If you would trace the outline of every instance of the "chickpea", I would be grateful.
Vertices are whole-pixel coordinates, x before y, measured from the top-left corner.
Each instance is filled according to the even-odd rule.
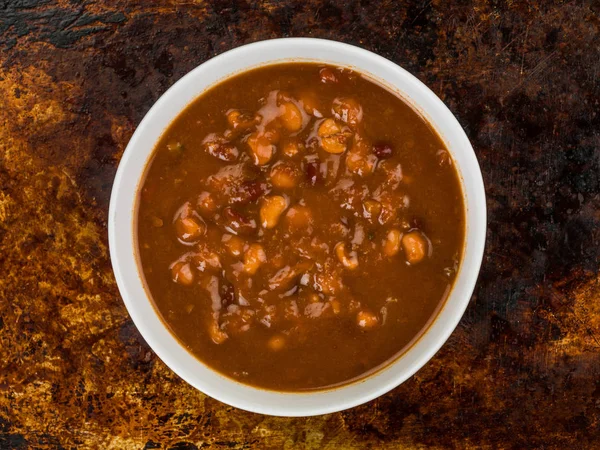
[[[232,256],[239,257],[243,252],[245,245],[244,240],[237,236],[228,234],[224,234],[222,238],[222,242]]]
[[[281,116],[281,120],[283,125],[288,131],[293,132],[299,131],[302,127],[303,123],[303,117],[301,112],[295,104],[291,102],[285,102],[279,107],[282,112]]]
[[[368,199],[363,202],[363,218],[369,219],[376,220],[381,212],[382,207],[380,202],[372,199]]]
[[[422,233],[416,230],[406,233],[402,238],[402,246],[408,263],[412,265],[420,262],[427,256],[428,250],[428,242]]]
[[[319,137],[323,137],[333,135],[342,132],[342,126],[334,119],[329,118],[322,121],[318,129],[318,133]]]
[[[338,97],[333,101],[332,112],[336,118],[354,128],[357,127],[362,120],[363,116],[363,109],[356,99],[349,97]]]
[[[263,248],[260,244],[255,243],[250,245],[244,256],[243,271],[248,274],[254,275],[262,264],[262,263],[266,262],[266,254]]]
[[[286,214],[286,219],[287,223],[291,230],[295,231],[305,229],[307,229],[312,226],[313,220],[312,212],[308,207],[301,205],[297,205],[290,207]]]
[[[306,113],[310,114],[321,119],[322,115],[320,111],[319,99],[314,91],[308,91],[300,94],[299,100],[303,107]]]
[[[194,264],[197,270],[201,272],[204,272],[208,270],[217,271],[222,268],[221,263],[219,256],[215,253],[209,250],[205,247],[199,246],[198,251],[192,255],[191,260]]]
[[[296,165],[282,161],[275,164],[270,171],[271,180],[274,186],[283,189],[288,189],[296,187],[302,175]]]
[[[323,149],[329,153],[336,154],[343,153],[346,149],[346,138],[341,135],[333,135],[335,136],[330,136],[322,138],[321,142]]]
[[[388,233],[384,241],[383,247],[383,251],[386,256],[390,257],[394,256],[399,252],[401,244],[402,233],[397,229],[391,229]]]
[[[374,314],[369,311],[365,310],[360,310],[357,314],[356,318],[356,322],[359,327],[363,329],[371,329],[378,325],[379,321],[378,317]]]
[[[279,351],[283,349],[285,347],[286,343],[285,337],[282,335],[276,335],[271,337],[268,341],[268,346],[270,350],[275,351]]]
[[[346,166],[351,172],[361,176],[365,176],[371,174],[374,170],[377,159],[375,155],[371,153],[371,149],[367,141],[357,133],[353,145],[346,156]]]
[[[355,251],[347,252],[345,243],[340,242],[335,245],[334,250],[339,260],[343,265],[345,267],[351,270],[357,269],[358,265],[358,260],[357,255]]]
[[[196,240],[206,233],[206,224],[198,218],[190,217],[179,217],[175,222],[175,227],[178,238],[182,241],[187,242],[192,242]]]
[[[190,264],[183,261],[179,261],[172,265],[171,269],[172,277],[173,281],[177,283],[182,285],[187,286],[191,285],[194,281],[194,273],[192,268]]]
[[[281,215],[287,207],[287,200],[281,196],[275,195],[275,196],[264,197],[263,203],[260,209],[260,216],[262,227],[269,229],[274,228],[277,224]]]
[[[248,137],[247,142],[256,165],[266,165],[271,159],[275,152],[275,147],[272,140],[277,135],[274,133],[264,133],[254,132]]]
[[[321,145],[323,149],[329,153],[336,154],[343,153],[347,147],[347,135],[344,131],[341,125],[334,120],[329,118],[324,120],[319,126],[317,133],[321,140]]]

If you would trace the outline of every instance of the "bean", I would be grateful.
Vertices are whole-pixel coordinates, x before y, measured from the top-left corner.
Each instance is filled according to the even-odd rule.
[[[201,236],[205,234],[206,230],[206,225],[200,218],[190,217],[178,217],[175,222],[175,227],[178,238],[182,241],[188,243],[198,240]]]
[[[333,100],[332,110],[333,116],[354,128],[362,121],[363,115],[363,109],[356,99],[349,97],[339,97]]]
[[[382,159],[387,159],[392,157],[394,153],[394,151],[390,144],[382,142],[380,142],[373,145],[373,152],[377,158]]]
[[[333,119],[329,118],[322,121],[318,128],[317,133],[320,137],[324,137],[334,135],[340,133],[342,130],[342,126],[337,122]]]
[[[301,176],[300,171],[296,165],[290,162],[280,161],[271,168],[270,174],[271,182],[277,187],[283,189],[288,189],[296,187]]]
[[[279,136],[277,132],[273,130],[266,132],[253,132],[248,138],[246,142],[249,147],[255,164],[258,165],[266,165],[271,159],[275,152],[274,142],[278,141]]]
[[[293,132],[299,131],[302,127],[303,121],[303,117],[298,107],[294,103],[290,102],[285,102],[280,105],[280,109],[282,113],[280,117],[283,125],[288,131]]]
[[[329,153],[336,154],[343,153],[347,147],[348,134],[344,131],[342,126],[333,119],[329,118],[324,120],[319,126],[317,133],[321,140],[321,145],[323,149]]]
[[[360,310],[357,314],[356,318],[356,322],[359,327],[363,329],[371,329],[378,325],[379,321],[378,317],[370,311],[364,310]]]
[[[232,256],[239,257],[243,252],[245,245],[246,245],[244,240],[237,236],[228,234],[224,234],[222,238],[222,242]]]
[[[229,204],[247,204],[255,201],[265,193],[267,189],[267,185],[258,181],[251,180],[247,180],[229,187],[230,194],[229,199]]]
[[[383,251],[386,256],[390,257],[394,256],[399,252],[401,244],[402,233],[397,229],[391,229],[388,233],[384,241],[383,247]]]
[[[202,146],[207,153],[223,161],[232,162],[238,158],[239,152],[236,146],[228,141],[222,136],[215,133],[210,133],[202,142]]]
[[[307,230],[312,226],[313,222],[313,218],[312,211],[308,207],[301,205],[296,205],[291,207],[290,207],[286,214],[285,218],[288,225],[291,231]]]
[[[351,270],[355,270],[358,266],[358,262],[357,255],[355,251],[349,252],[347,251],[345,243],[340,242],[335,245],[334,250],[339,260],[343,266]]]
[[[372,173],[375,167],[376,157],[371,153],[371,149],[368,141],[357,133],[356,133],[353,145],[346,155],[346,166],[351,172],[361,176],[366,176]]]
[[[219,255],[203,246],[199,246],[197,252],[192,255],[191,259],[195,266],[198,271],[203,272],[209,270],[214,272],[220,270],[222,266],[220,260]]]
[[[237,235],[252,235],[257,229],[257,225],[255,220],[248,217],[231,207],[227,207],[223,209],[223,225],[227,231]]]
[[[303,260],[293,266],[285,265],[287,266],[281,268],[277,273],[268,280],[268,285],[270,290],[273,291],[287,289],[291,288],[298,278],[312,268],[314,264],[311,260]]]
[[[421,232],[415,230],[407,233],[402,237],[402,246],[404,250],[405,256],[409,264],[413,265],[419,263],[427,256],[428,250],[428,242]]]
[[[306,177],[309,183],[313,186],[322,181],[322,176],[320,172],[320,164],[319,160],[313,160],[307,162],[305,168]]]
[[[194,281],[194,273],[192,268],[190,264],[183,261],[179,261],[172,265],[171,270],[172,277],[173,281],[177,283],[182,285],[187,286],[191,285]]]
[[[287,207],[287,201],[284,197],[276,195],[275,196],[265,197],[260,210],[260,216],[262,227],[269,229],[274,228],[277,224],[282,213]]]
[[[319,99],[314,91],[305,91],[307,92],[302,92],[298,98],[304,109],[307,113],[319,118],[323,117],[320,111]]]
[[[243,271],[248,274],[254,275],[263,263],[267,260],[265,252],[261,244],[255,243],[250,245],[244,256]]]

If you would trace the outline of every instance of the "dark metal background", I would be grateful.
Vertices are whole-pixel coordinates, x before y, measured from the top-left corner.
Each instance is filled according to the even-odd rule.
[[[400,2],[250,1],[92,1],[0,0],[0,449],[43,448],[368,448],[600,448],[600,23],[598,2],[445,0]],[[402,65],[431,87],[448,105],[468,132],[482,167],[488,195],[489,229],[487,247],[479,282],[469,309],[450,340],[430,363],[402,386],[375,401],[347,412],[306,419],[271,418],[235,410],[200,394],[180,380],[154,356],[129,319],[114,282],[107,250],[106,221],[111,184],[121,155],[135,127],[156,99],[177,79],[206,59],[240,44],[283,36],[316,36],[344,41],[372,50]]]

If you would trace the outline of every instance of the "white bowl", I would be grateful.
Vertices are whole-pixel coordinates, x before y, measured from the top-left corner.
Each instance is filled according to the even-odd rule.
[[[393,389],[419,370],[440,349],[457,325],[468,304],[475,285],[483,254],[486,231],[486,207],[484,187],[478,162],[469,141],[457,120],[440,99],[415,77],[389,60],[363,49],[333,41],[305,38],[292,38],[265,41],[243,46],[219,55],[197,67],[171,87],[155,104],[146,115],[132,137],[121,160],[114,183],[109,209],[109,238],[111,259],[118,286],[130,315],[143,337],[161,359],[178,375],[200,391],[227,404],[253,412],[283,416],[306,416],[336,412],[367,402]],[[295,393],[275,392],[245,385],[219,374],[198,360],[182,346],[164,325],[150,299],[138,267],[136,236],[137,197],[145,168],[162,133],[186,106],[211,86],[230,75],[258,66],[287,61],[308,61],[351,67],[378,80],[396,92],[423,115],[439,133],[452,155],[461,178],[466,208],[466,244],[463,259],[451,294],[424,334],[404,353],[386,367],[363,379],[334,389]]]

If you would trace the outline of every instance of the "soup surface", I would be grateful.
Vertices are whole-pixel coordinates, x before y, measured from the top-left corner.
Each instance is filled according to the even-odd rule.
[[[259,387],[287,391],[322,388],[352,381],[390,361],[420,335],[448,295],[463,255],[465,210],[459,178],[444,144],[427,122],[395,94],[351,70],[306,63],[289,63],[255,69],[222,81],[193,102],[170,125],[157,144],[140,193],[138,220],[139,255],[145,280],[157,310],[174,335],[200,360],[228,377]]]

